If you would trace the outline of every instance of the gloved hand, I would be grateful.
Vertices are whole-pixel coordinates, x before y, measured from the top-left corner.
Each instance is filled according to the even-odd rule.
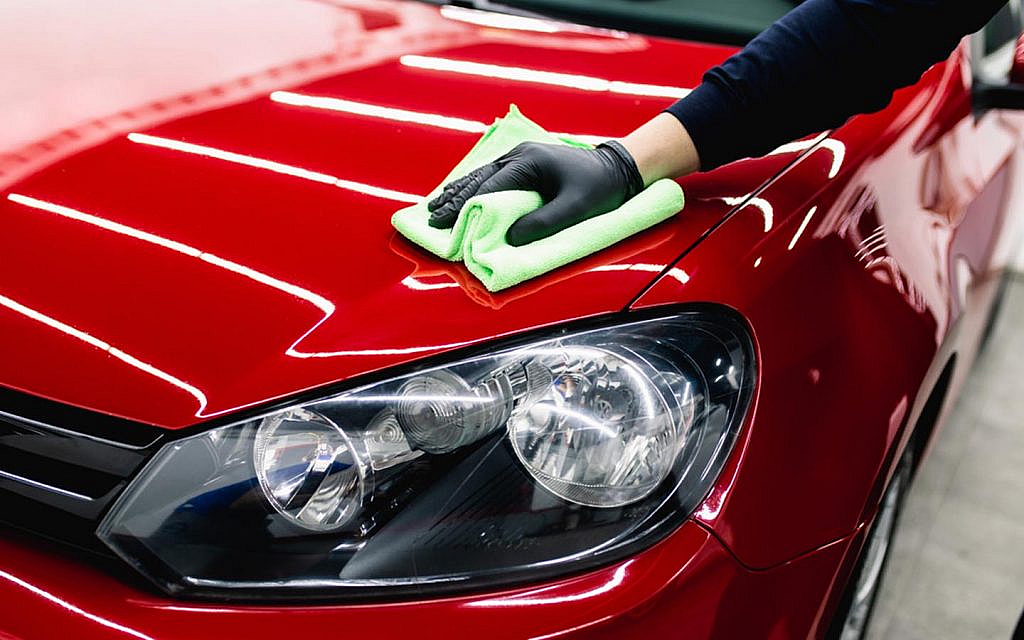
[[[611,140],[589,149],[561,145],[530,142],[522,143],[497,160],[447,184],[440,195],[427,204],[431,214],[429,225],[436,228],[452,228],[463,205],[471,196],[507,190],[531,190],[539,193],[545,204],[535,211],[520,218],[506,232],[506,241],[514,247],[547,237],[584,220],[616,209],[644,188],[643,180],[632,156],[619,142]]]

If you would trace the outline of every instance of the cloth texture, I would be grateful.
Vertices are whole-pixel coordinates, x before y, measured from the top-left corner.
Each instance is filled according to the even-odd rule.
[[[523,141],[589,146],[582,143],[557,137],[526,118],[513,104],[507,116],[496,120],[469,152],[423,201],[397,211],[392,218],[392,224],[403,236],[441,258],[453,261],[464,261],[469,271],[481,281],[487,290],[495,292],[525,281],[596,252],[671,217],[683,208],[684,198],[680,185],[671,180],[658,180],[613,211],[585,220],[551,236],[516,248],[506,243],[504,235],[513,222],[544,204],[539,194],[527,191],[506,191],[475,196],[466,202],[451,229],[437,229],[428,224],[430,214],[426,203],[436,196],[448,182],[500,157]]]

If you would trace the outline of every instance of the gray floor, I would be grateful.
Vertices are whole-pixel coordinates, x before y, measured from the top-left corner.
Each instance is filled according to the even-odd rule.
[[[1024,605],[1024,276],[1013,279],[990,345],[975,366],[950,419],[930,455],[923,464],[909,496],[868,637],[872,640],[1008,639]]]

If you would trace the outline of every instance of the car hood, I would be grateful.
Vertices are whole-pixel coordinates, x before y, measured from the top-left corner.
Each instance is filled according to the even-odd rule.
[[[730,53],[727,49],[415,3],[285,3],[292,11],[253,7],[233,20],[200,6],[198,18],[159,3],[113,27],[120,36],[101,44],[54,31],[31,47],[61,53],[31,79],[28,97],[2,104],[5,114],[30,126],[0,142],[0,251],[0,385],[128,419],[174,428],[421,357],[532,328],[624,309],[657,275],[686,279],[671,263],[744,196],[779,168],[776,163],[761,163],[684,183],[689,200],[684,214],[595,255],[503,293],[489,294],[461,265],[438,260],[394,234],[390,214],[431,190],[474,142],[484,127],[513,103],[551,130],[596,137],[621,136],[697,83],[701,72]],[[117,88],[92,100],[79,99],[82,86]],[[29,66],[10,54],[3,64]],[[50,118],[27,118],[42,109]]]

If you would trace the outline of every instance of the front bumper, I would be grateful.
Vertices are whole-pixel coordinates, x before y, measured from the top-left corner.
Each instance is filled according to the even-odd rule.
[[[324,634],[380,640],[441,637],[451,640],[489,638],[633,638],[639,632],[651,637],[724,638],[814,638],[822,631],[826,605],[853,537],[847,537],[771,569],[754,571],[741,567],[717,539],[696,523],[688,522],[666,540],[624,562],[580,576],[514,590],[425,601],[379,604],[313,606],[289,605],[258,606],[170,600],[127,578],[122,579],[75,557],[64,548],[41,544],[0,529],[0,640],[32,640],[61,637],[81,639],[136,638],[140,640],[271,637],[320,637]]]

